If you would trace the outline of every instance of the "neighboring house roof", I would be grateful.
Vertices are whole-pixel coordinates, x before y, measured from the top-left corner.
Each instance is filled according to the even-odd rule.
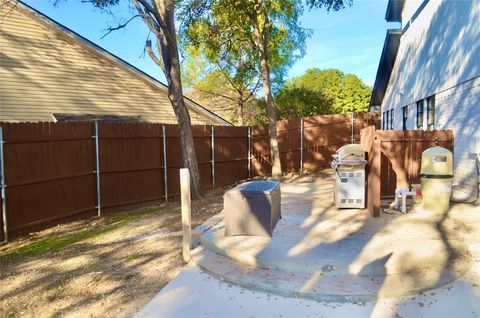
[[[140,116],[132,116],[110,115],[84,114],[74,114],[54,113],[53,115],[57,121],[102,121],[125,122],[139,122],[146,121]]]
[[[370,108],[381,105],[384,96],[389,82],[392,70],[394,66],[400,43],[400,39],[402,34],[402,31],[398,29],[392,29],[387,31],[387,33],[382,52],[377,72],[374,86],[370,102]]]
[[[109,62],[126,71],[155,88],[157,88],[165,94],[168,94],[168,87],[164,84],[135,67],[127,62],[104,49],[70,29],[55,21],[31,7],[19,1],[14,9],[31,18],[42,25],[59,33],[66,38],[73,40],[73,43],[80,45],[85,48],[109,61]],[[191,116],[195,115],[194,117],[201,121],[201,117],[205,118],[204,122],[206,122],[222,125],[233,125],[221,117],[184,96],[186,107],[190,110]],[[8,51],[6,49],[0,57],[6,59],[7,63],[2,63],[1,68],[6,67],[11,67],[9,57],[4,54]],[[4,11],[10,9],[1,7]],[[38,59],[41,60],[40,53]],[[31,48],[25,48],[26,51]],[[7,38],[2,45],[8,40]],[[20,31],[25,33],[25,30]],[[2,37],[7,34],[2,34]],[[13,61],[15,62],[20,63],[19,61]],[[192,112],[197,113],[192,115]]]

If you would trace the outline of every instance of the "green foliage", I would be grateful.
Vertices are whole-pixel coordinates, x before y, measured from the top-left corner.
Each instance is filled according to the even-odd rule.
[[[336,69],[321,70],[316,68],[312,68],[307,70],[302,76],[296,77],[289,80],[276,96],[277,105],[279,118],[300,117],[327,114],[368,111],[368,105],[370,100],[371,88],[363,83],[356,75],[350,74],[346,74]]]
[[[192,46],[187,46],[186,55],[183,64],[182,82],[184,83],[185,93],[188,97],[205,106],[219,115],[234,123],[242,124],[251,109],[251,104],[255,102],[255,93],[260,86],[258,80],[255,85],[251,85],[253,78],[248,76],[242,77],[236,76],[237,72],[228,73],[206,59],[199,49]],[[239,114],[239,107],[241,107],[241,111]]]
[[[284,119],[294,117],[305,117],[332,113],[331,107],[332,103],[332,99],[328,97],[321,91],[316,91],[306,87],[299,87],[288,85],[285,88],[281,89],[276,96],[277,110],[277,115],[279,119]]]
[[[265,99],[261,98],[256,98],[247,103],[245,109],[245,120],[244,124],[247,126],[251,126],[267,124],[268,120],[267,115],[267,105]]]
[[[180,15],[181,20],[186,22],[182,38],[195,47],[200,47],[209,61],[213,63],[225,63],[224,67],[228,65],[234,65],[246,75],[252,77],[258,76],[260,68],[260,61],[253,26],[254,21],[258,22],[261,32],[268,33],[268,58],[274,89],[282,84],[289,67],[299,58],[303,56],[305,51],[305,40],[311,33],[300,26],[299,17],[303,11],[302,1],[284,0],[275,0],[259,1],[247,0],[243,1],[231,0],[190,0],[185,2]]]
[[[337,11],[341,9],[345,8],[346,5],[351,6],[351,5],[353,1],[351,0],[306,0],[306,4],[308,5],[310,9],[315,8],[326,8],[328,12],[329,11],[334,10],[332,11]]]
[[[308,0],[304,1],[288,0],[189,0],[184,2],[179,16],[186,26],[182,34],[183,42],[194,48],[201,50],[207,61],[221,69],[233,88],[248,88],[245,82],[261,75],[264,84],[264,93],[270,110],[275,107],[271,95],[271,91],[276,92],[284,83],[284,78],[291,65],[305,54],[305,41],[310,35],[310,31],[302,27],[299,19],[305,7],[314,8],[324,8],[335,11],[344,8],[346,4],[351,4],[351,0]],[[282,105],[295,105],[295,107],[283,107],[278,109],[280,117],[305,116],[323,113],[330,113],[331,97],[316,90],[308,90],[304,88],[287,87],[278,94]],[[213,72],[196,83],[196,89],[202,91],[208,88],[211,92],[225,86],[219,85],[217,76]],[[257,99],[254,107],[256,111],[255,121],[262,123],[266,120],[266,103]],[[196,74],[187,71],[188,77]],[[223,93],[229,94],[227,88]],[[275,120],[272,114],[270,121]]]
[[[227,0],[202,1],[192,0],[185,2],[179,16],[180,20],[185,21],[184,26],[181,30],[181,44],[187,54],[186,68],[184,70],[184,81],[200,103],[199,97],[203,98],[202,102],[214,111],[236,123],[244,124],[243,119],[250,123],[251,113],[258,114],[261,109],[256,94],[260,87],[260,65],[259,50],[252,27],[251,13],[256,17],[262,9],[258,9],[253,1],[246,1],[242,2]],[[285,14],[296,18],[294,22],[284,17],[291,25],[287,27],[286,23],[270,24],[268,31],[270,36],[269,43],[269,68],[272,80],[272,85],[274,90],[283,84],[285,74],[293,61],[304,53],[304,40],[307,32],[298,26],[298,15],[296,9],[300,12],[301,7],[292,5],[290,12]],[[276,11],[278,16],[282,8],[270,7],[271,3],[267,0],[260,8]],[[230,109],[227,114],[222,109]],[[198,66],[191,65],[199,61]],[[204,68],[199,73],[198,68]]]

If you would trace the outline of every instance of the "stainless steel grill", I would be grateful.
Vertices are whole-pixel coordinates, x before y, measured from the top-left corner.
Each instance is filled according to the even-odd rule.
[[[365,154],[361,146],[357,144],[348,144],[338,149],[336,154],[332,155],[333,159],[331,166],[334,168],[335,172],[334,176],[335,184],[334,194],[335,202],[335,206],[338,208],[365,208],[365,166],[367,162],[365,159]]]

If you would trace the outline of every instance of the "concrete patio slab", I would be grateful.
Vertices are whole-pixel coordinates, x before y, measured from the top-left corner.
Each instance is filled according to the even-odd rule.
[[[422,291],[440,287],[462,276],[470,269],[472,262],[468,241],[469,227],[462,220],[448,215],[417,212],[404,215],[383,214],[381,218],[371,218],[366,210],[350,209],[338,210],[333,206],[331,178],[319,178],[304,182],[300,179],[295,182],[282,184],[282,218],[277,225],[272,238],[253,236],[225,237],[224,224],[222,220],[199,237],[203,249],[194,250],[193,259],[201,268],[220,279],[252,289],[275,293],[282,296],[311,298],[315,300],[341,302],[374,300],[379,298],[411,295]],[[471,215],[464,211],[462,216]]]
[[[382,214],[380,218],[371,218],[366,210],[338,210],[333,207],[332,179],[308,176],[282,183],[282,216],[271,238],[246,236],[224,237],[223,214],[202,228],[203,233],[199,237],[201,246],[192,251],[192,263],[139,313],[138,317],[371,317],[480,317],[480,211],[477,205],[455,205],[448,213],[440,214],[425,213],[418,208],[409,214]]]
[[[306,317],[345,318],[366,317],[391,318],[395,317],[452,318],[475,318],[480,316],[480,288],[472,282],[480,277],[480,259],[468,274],[451,284],[438,289],[415,296],[406,298],[392,298],[371,302],[341,303],[329,302],[320,302],[298,298],[289,298],[247,289],[214,278],[193,265],[184,270],[143,308],[135,317],[140,318],[197,318],[202,317],[231,318],[251,318],[290,317],[301,318]]]

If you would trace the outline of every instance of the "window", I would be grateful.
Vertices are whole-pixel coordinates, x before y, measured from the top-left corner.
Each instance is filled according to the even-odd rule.
[[[423,130],[423,116],[424,108],[423,104],[424,100],[421,100],[416,102],[417,112],[416,120],[417,124],[417,130]]]
[[[385,130],[386,128],[386,112],[383,112],[382,117],[382,130]]]
[[[435,95],[433,95],[427,98],[427,129],[430,130],[434,130],[435,128]]]
[[[402,126],[403,130],[407,130],[407,126],[408,112],[408,106],[404,106],[402,109],[402,113],[403,117],[402,116],[403,122]]]
[[[388,130],[389,128],[388,126],[390,121],[389,119],[390,111],[388,111],[390,110],[386,111],[385,126],[385,130]]]
[[[393,130],[394,116],[394,110],[393,108],[390,112],[390,129]]]

